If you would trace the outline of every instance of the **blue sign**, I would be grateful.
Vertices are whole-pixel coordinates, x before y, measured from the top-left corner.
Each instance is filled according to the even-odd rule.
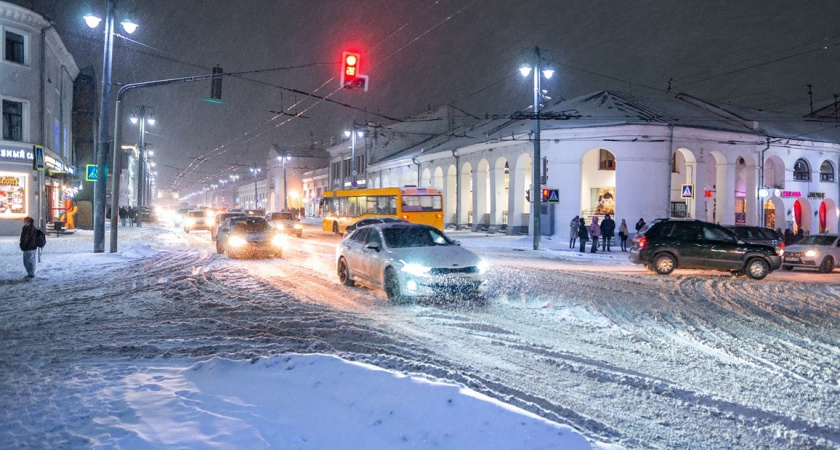
[[[694,197],[694,185],[692,184],[682,184],[681,187],[681,198],[684,199],[693,199]]]
[[[545,195],[545,201],[548,203],[559,203],[559,189],[545,189],[546,192],[547,190],[547,195]]]
[[[44,164],[44,148],[41,146],[33,146],[34,152],[34,157],[35,169],[43,171],[45,167]]]
[[[85,177],[86,181],[97,181],[98,179],[98,166],[94,164],[89,164],[87,165],[86,166],[86,175]]]

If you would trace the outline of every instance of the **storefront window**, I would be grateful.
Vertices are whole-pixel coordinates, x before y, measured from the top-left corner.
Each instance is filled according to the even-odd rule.
[[[28,175],[14,172],[0,172],[0,219],[7,218],[21,218],[28,215],[28,194],[27,190],[28,186]]]
[[[615,158],[612,153],[605,149],[600,149],[600,159],[599,170],[615,170]]]

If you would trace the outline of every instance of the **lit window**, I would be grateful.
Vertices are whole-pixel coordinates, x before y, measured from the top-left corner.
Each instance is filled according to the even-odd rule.
[[[605,149],[600,149],[600,159],[599,170],[615,170],[615,158],[612,153]]]
[[[833,182],[834,180],[834,170],[833,166],[830,161],[824,161],[820,168],[820,181]]]
[[[800,158],[795,162],[793,170],[793,176],[794,180],[803,181],[810,181],[810,169],[807,162],[803,159]]]

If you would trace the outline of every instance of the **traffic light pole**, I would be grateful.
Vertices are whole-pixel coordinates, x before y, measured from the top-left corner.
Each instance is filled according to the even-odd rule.
[[[540,52],[539,47],[535,47],[534,88],[534,111],[535,115],[534,128],[534,146],[532,164],[533,172],[532,176],[533,218],[533,250],[540,250],[541,228],[541,163],[540,140],[540,120],[539,116],[541,87],[540,84],[540,77],[541,73],[540,66]]]

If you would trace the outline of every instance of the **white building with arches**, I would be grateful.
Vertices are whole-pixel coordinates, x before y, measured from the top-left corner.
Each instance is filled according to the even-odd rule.
[[[548,118],[541,120],[541,154],[545,183],[541,187],[559,189],[559,203],[543,206],[542,233],[568,237],[568,224],[573,216],[593,217],[611,213],[618,223],[625,218],[631,231],[638,218],[689,217],[724,224],[760,225],[809,233],[838,232],[838,201],[840,194],[837,171],[840,160],[840,129],[836,120],[797,118],[758,110],[711,103],[683,94],[663,99],[640,98],[620,92],[603,91],[558,103],[542,110]],[[445,194],[445,219],[447,226],[477,229],[497,227],[511,233],[525,233],[529,228],[532,204],[526,200],[526,191],[532,188],[533,120],[514,118],[475,120],[461,127],[449,129],[419,143],[365,161],[364,185],[378,187],[411,185],[443,187]]]

